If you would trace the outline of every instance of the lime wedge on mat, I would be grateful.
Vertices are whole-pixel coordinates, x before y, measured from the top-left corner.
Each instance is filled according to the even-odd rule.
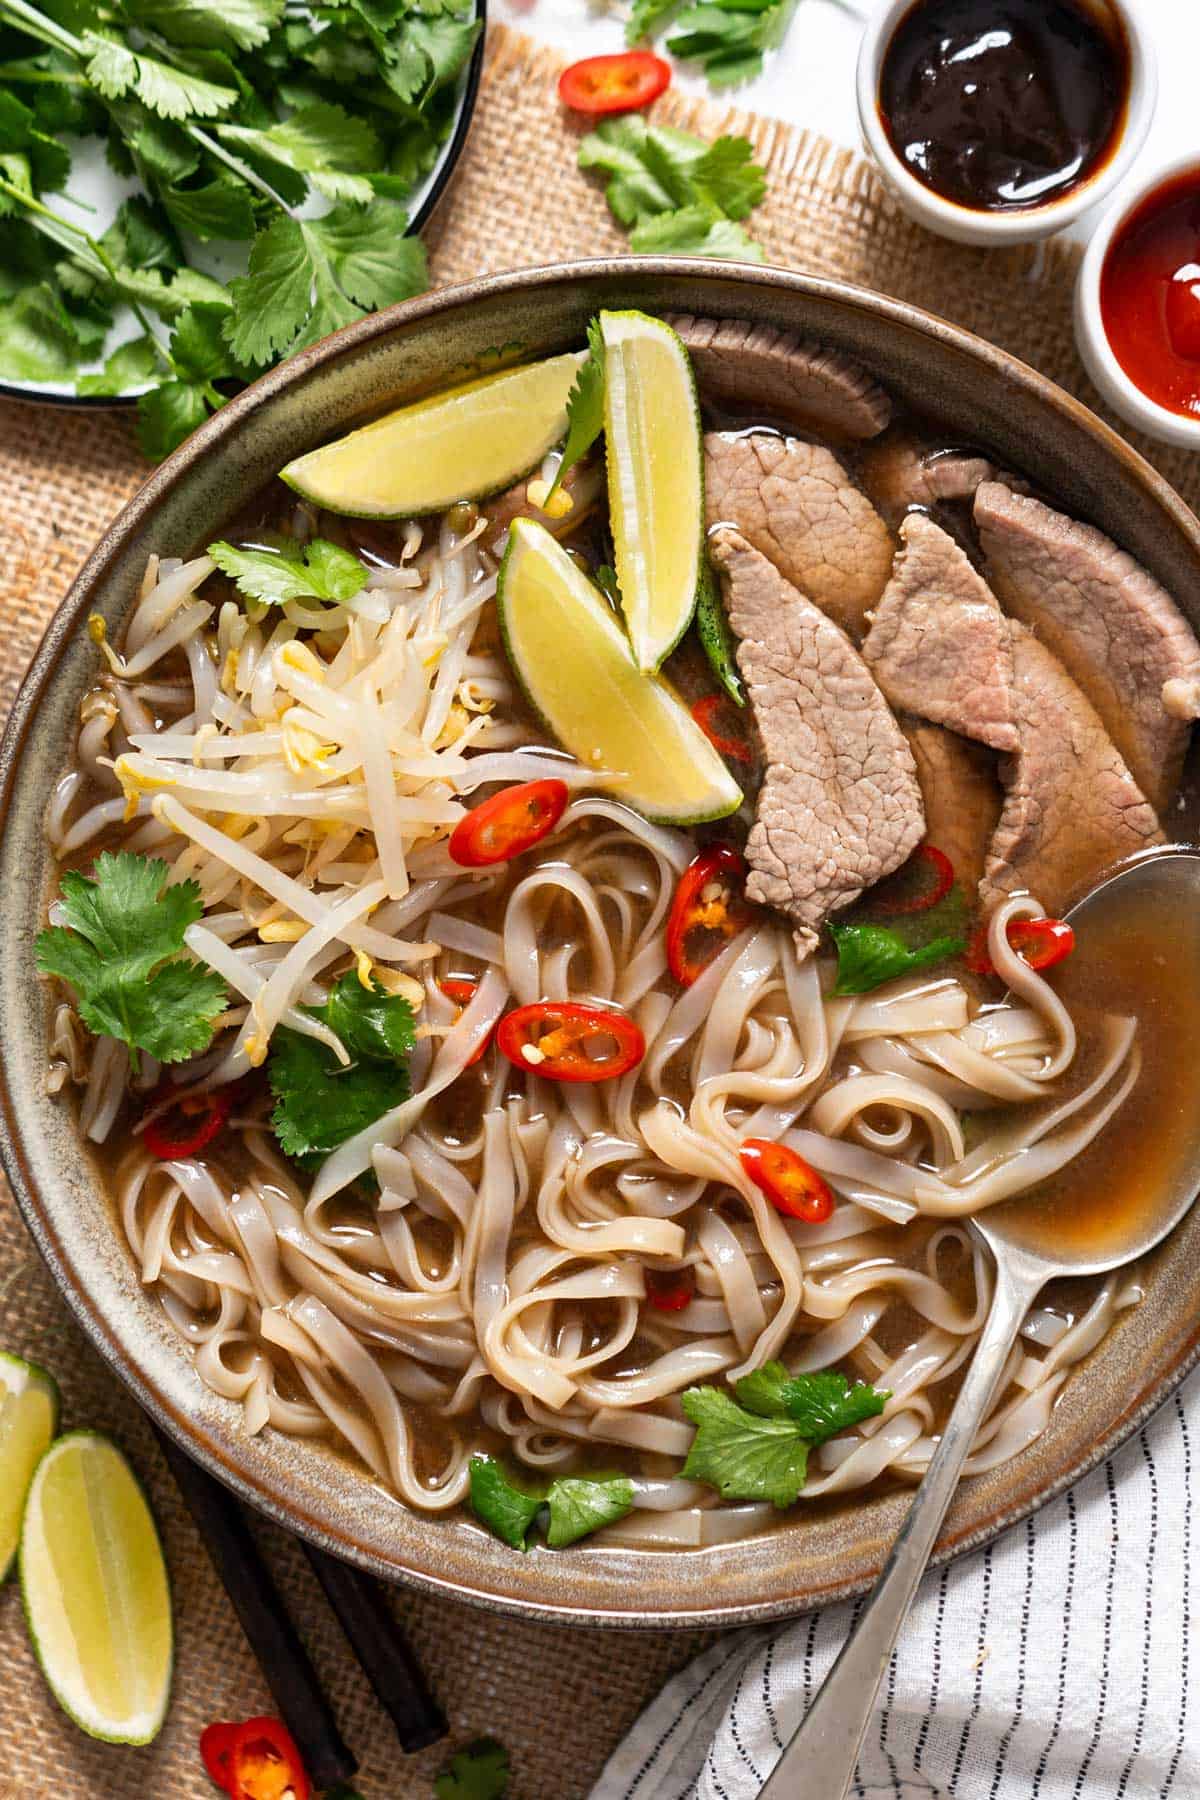
[[[25,1497],[36,1465],[56,1434],[59,1411],[59,1393],[55,1380],[40,1367],[0,1351],[0,1582],[7,1576],[17,1549]]]
[[[678,335],[667,325],[640,312],[600,313],[600,324],[605,350],[605,429],[611,528],[626,622],[639,668],[656,670],[687,628],[694,609],[700,569],[703,528],[703,474],[701,430],[695,384],[688,354]]]
[[[165,1716],[171,1684],[173,1641],[169,1586],[157,1530],[143,1491],[122,1453],[102,1434],[80,1430],[60,1437],[39,1461],[28,1495],[20,1543],[20,1577],[29,1632],[40,1666],[59,1705],[89,1735],[115,1742],[142,1744],[156,1737]]]
[[[530,702],[553,735],[585,765],[612,773],[596,783],[654,821],[687,824],[724,817],[737,809],[743,797],[725,765],[667,681],[637,670],[621,625],[604,598],[550,533],[534,520],[518,519],[513,524],[501,571],[497,599],[501,629],[509,658]]]
[[[340,513],[363,516],[404,517],[437,511],[459,500],[479,498],[502,490],[534,468],[567,433],[566,402],[585,351],[501,371],[419,401],[291,462],[281,471],[282,479],[311,501]]]

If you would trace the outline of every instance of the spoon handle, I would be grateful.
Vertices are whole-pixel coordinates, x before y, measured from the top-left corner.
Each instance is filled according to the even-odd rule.
[[[879,1580],[834,1665],[760,1793],[760,1800],[844,1800],[855,1770],[859,1750],[872,1714],[877,1691],[958,1483],[963,1464],[1029,1306],[1044,1279],[1006,1269],[1002,1263],[997,1266],[995,1291],[984,1330],[946,1427]]]

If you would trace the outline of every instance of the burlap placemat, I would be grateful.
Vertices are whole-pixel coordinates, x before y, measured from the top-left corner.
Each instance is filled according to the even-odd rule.
[[[268,1693],[141,1414],[72,1327],[4,1189],[0,1196],[0,1345],[49,1364],[63,1381],[66,1424],[96,1426],[116,1434],[148,1483],[164,1534],[174,1585],[178,1650],[174,1704],[157,1744],[138,1752],[91,1743],[66,1722],[49,1699],[28,1649],[15,1588],[0,1593],[0,1797],[25,1800],[205,1797],[213,1793],[196,1755],[198,1733],[209,1720],[270,1709]],[[667,97],[656,116],[710,136],[730,128],[749,134],[769,174],[768,194],[752,225],[773,262],[862,282],[944,314],[1021,355],[1094,405],[1070,337],[1070,300],[1075,254],[1067,247],[985,254],[940,243],[904,220],[862,159],[818,137],[731,108]],[[397,1590],[393,1599],[452,1723],[454,1741],[486,1731],[505,1741],[514,1759],[514,1800],[570,1800],[585,1793],[607,1755],[659,1684],[706,1640],[697,1634],[621,1635],[533,1626]],[[503,27],[492,31],[476,117],[456,181],[428,235],[435,283],[626,248],[600,193],[575,167],[576,132],[555,103],[553,83],[562,60]],[[146,476],[125,414],[51,410],[0,401],[0,705],[6,710],[48,618],[97,535]],[[362,1759],[361,1787],[368,1800],[428,1797],[444,1749],[405,1759],[322,1602],[297,1544],[265,1523],[258,1534],[338,1712],[345,1737]],[[1140,445],[1194,505],[1200,500],[1199,459]]]

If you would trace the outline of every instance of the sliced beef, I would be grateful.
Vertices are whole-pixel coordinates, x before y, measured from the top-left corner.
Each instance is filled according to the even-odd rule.
[[[1007,791],[1000,821],[991,847],[981,891],[985,906],[991,906],[1007,893],[1029,890],[1050,914],[1058,914],[1111,864],[1164,840],[1155,814],[1087,698],[1052,653],[1020,624],[1013,622],[1011,631],[1020,751],[1001,765]]]
[[[709,433],[705,438],[706,503],[709,526],[730,522],[801,591],[853,636],[861,636],[866,611],[881,595],[891,570],[893,542],[885,525],[834,453],[822,446],[769,432]]]
[[[920,717],[998,750],[1013,751],[1018,747],[1012,695],[1012,666],[1008,627],[994,596],[957,543],[927,516],[916,512],[903,520],[893,574],[875,612],[874,621],[863,647],[864,657],[889,702]]]
[[[998,479],[996,467],[983,456],[968,451],[935,447],[902,428],[893,428],[863,452],[861,470],[864,487],[887,523],[895,530],[911,509],[931,509],[940,503],[972,500],[979,485]]]
[[[779,908],[793,920],[801,952],[813,949],[823,919],[902,864],[923,837],[924,819],[913,757],[895,719],[849,638],[732,527],[721,527],[709,541],[713,559],[722,574],[726,608],[739,642],[737,656],[764,751],[766,773],[746,851],[751,870],[747,891],[753,899]]]
[[[985,483],[976,494],[975,514],[991,583],[1006,610],[1030,627],[1085,691],[1141,790],[1161,813],[1178,785],[1189,734],[1188,717],[1198,716],[1196,678],[1200,673],[1200,644],[1171,597],[1149,573],[1099,531],[997,483]]]
[[[1000,819],[1004,796],[998,775],[996,753],[943,728],[904,717],[899,721],[914,758],[925,814],[927,840],[946,855],[969,898],[983,877],[986,859]]]
[[[840,442],[873,437],[887,425],[891,415],[891,398],[865,371],[836,351],[770,326],[681,315],[669,319],[689,349],[702,397],[736,413],[757,412],[834,436]]]

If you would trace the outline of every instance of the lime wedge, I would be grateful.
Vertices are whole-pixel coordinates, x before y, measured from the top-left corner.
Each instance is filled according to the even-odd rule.
[[[520,518],[512,526],[497,593],[500,625],[509,659],[530,702],[551,733],[583,763],[601,772],[596,783],[654,821],[689,824],[726,816],[738,808],[743,796],[725,765],[665,679],[638,671],[618,620],[598,589],[542,525]]]
[[[635,311],[599,314],[605,353],[605,426],[611,529],[626,622],[639,668],[655,671],[685,632],[695,607],[703,534],[703,469],[701,429],[695,384],[688,354],[678,334],[661,321]]]
[[[59,1414],[59,1391],[52,1377],[36,1365],[0,1351],[0,1582],[7,1576],[17,1549],[25,1497],[36,1465],[55,1435]]]
[[[143,1491],[122,1453],[102,1434],[77,1430],[58,1439],[39,1461],[28,1495],[20,1543],[20,1577],[29,1632],[40,1665],[58,1704],[86,1733],[109,1741],[136,1744],[152,1741],[164,1721],[171,1684],[173,1641],[169,1586],[157,1530]]]
[[[567,433],[566,401],[585,351],[501,371],[419,401],[291,462],[281,471],[282,479],[312,502],[343,514],[383,517],[407,517],[440,510],[460,500],[477,499],[502,490],[533,469]]]

